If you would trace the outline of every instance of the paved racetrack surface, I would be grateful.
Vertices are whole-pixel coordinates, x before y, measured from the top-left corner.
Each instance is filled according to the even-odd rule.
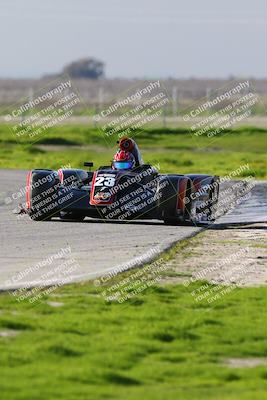
[[[17,215],[13,212],[19,203],[24,202],[23,198],[19,198],[21,189],[25,187],[26,171],[10,170],[1,170],[0,197],[0,238],[1,242],[0,259],[0,289],[6,289],[39,285],[45,282],[54,283],[61,280],[60,269],[64,262],[69,273],[64,278],[68,281],[78,281],[105,275],[109,271],[115,268],[124,269],[141,264],[146,260],[152,259],[163,250],[172,246],[175,242],[198,233],[203,228],[192,226],[167,226],[159,221],[144,221],[122,222],[95,220],[87,218],[82,222],[67,222],[56,219],[45,222],[32,222],[27,215]],[[261,184],[254,189],[254,195],[227,217],[223,217],[218,221],[222,223],[237,222],[244,222],[247,214],[250,219],[267,220],[266,193],[266,184]],[[257,209],[257,214],[254,213],[253,209]],[[18,198],[13,200],[12,196]],[[255,204],[260,206],[255,208]]]

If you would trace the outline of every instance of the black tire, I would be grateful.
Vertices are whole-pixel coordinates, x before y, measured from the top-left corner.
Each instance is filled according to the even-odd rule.
[[[163,215],[163,220],[165,224],[170,225],[191,225],[192,223],[191,219],[192,203],[191,197],[192,189],[192,181],[184,176],[170,176],[170,174],[167,178],[170,183],[166,188],[163,193],[163,199],[168,199],[162,203]],[[177,215],[176,204],[177,206],[177,201],[179,194],[177,191],[179,184],[179,180],[183,179],[187,179],[186,188],[186,192],[184,198],[190,199],[185,204],[183,212],[179,215]]]
[[[210,201],[208,212],[208,221],[213,222],[215,222],[216,216],[217,207],[218,203],[219,189],[219,185],[217,186],[212,188],[209,195],[209,203]]]
[[[213,186],[209,189],[208,196],[208,200],[206,206],[202,207],[200,212],[205,218],[202,222],[207,223],[211,223],[215,221],[218,201],[219,189],[219,183],[217,179],[213,179],[215,180],[211,182],[211,186]],[[218,185],[214,185],[215,182],[218,182]]]
[[[28,207],[28,213],[31,219],[35,221],[49,221],[52,217],[57,215],[58,211],[56,207],[52,207],[55,203],[58,197],[58,187],[60,183],[55,173],[51,170],[34,170],[30,172],[30,177],[27,183],[28,189],[27,187]]]

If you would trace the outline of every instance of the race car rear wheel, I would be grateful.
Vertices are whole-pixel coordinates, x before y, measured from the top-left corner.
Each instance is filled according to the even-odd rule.
[[[218,202],[219,190],[219,183],[218,178],[217,180],[216,177],[210,182],[210,187],[207,192],[203,199],[202,198],[203,203],[199,205],[198,206],[196,210],[196,218],[198,222],[214,222],[216,218],[216,214]]]

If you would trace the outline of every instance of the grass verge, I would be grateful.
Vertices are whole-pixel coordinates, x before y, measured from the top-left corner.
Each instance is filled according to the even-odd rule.
[[[151,129],[136,133],[136,138],[146,162],[153,164],[160,163],[160,168],[163,173],[190,173],[195,172],[212,174],[225,175],[236,169],[241,165],[249,163],[250,171],[244,171],[242,177],[253,174],[257,179],[267,179],[267,156],[265,150],[267,146],[267,131],[259,128],[244,127],[234,130],[230,130],[212,139],[205,137],[194,138],[188,129]],[[116,139],[111,139],[108,146],[103,134],[96,129],[83,126],[60,126],[49,130],[46,135],[34,144],[27,138],[23,138],[18,144],[7,125],[0,125],[0,168],[18,168],[22,169],[45,168],[57,169],[63,165],[71,164],[72,168],[83,168],[83,161],[94,161],[96,167],[109,164],[116,150]]]
[[[230,358],[267,358],[266,316],[267,300],[267,287],[242,289],[237,288],[212,305],[195,301],[190,292],[204,283],[198,282],[190,285],[190,291],[182,285],[156,285],[124,303],[106,302],[95,287],[90,283],[63,286],[53,293],[45,296],[34,306],[27,302],[18,303],[11,294],[0,294],[0,359],[1,397],[6,400],[24,400],[29,399],[48,400],[57,398],[66,400],[79,399],[109,399],[146,400],[209,399],[234,400],[241,398],[246,400],[266,398],[267,378],[267,367],[262,365],[252,368],[230,368],[224,364],[224,360]]]

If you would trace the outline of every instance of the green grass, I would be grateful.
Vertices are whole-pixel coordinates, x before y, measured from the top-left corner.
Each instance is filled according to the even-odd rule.
[[[196,138],[192,136],[188,129],[151,129],[136,133],[135,137],[142,151],[143,157],[147,163],[160,164],[161,172],[174,173],[190,173],[195,172],[212,174],[225,175],[236,169],[241,165],[249,163],[251,171],[245,172],[240,176],[254,175],[258,179],[267,179],[267,155],[266,151],[267,145],[267,131],[259,128],[245,127],[230,131],[213,139],[205,137]],[[24,169],[43,168],[55,169],[70,163],[73,168],[83,168],[83,161],[94,161],[96,167],[109,164],[116,149],[116,137],[107,141],[98,129],[84,126],[63,126],[54,128],[49,131],[33,145],[28,138],[24,138],[18,143],[7,125],[1,125],[0,130],[0,168],[20,168]]]
[[[110,399],[119,400],[174,400],[181,399],[260,400],[267,399],[267,367],[244,368],[232,369],[222,363],[226,358],[267,358],[266,316],[267,300],[267,287],[234,290],[212,305],[203,302],[195,303],[190,291],[199,287],[201,283],[191,284],[189,289],[181,285],[154,286],[132,300],[122,304],[105,302],[91,283],[64,286],[34,306],[26,302],[19,303],[9,294],[0,294],[0,332],[11,331],[18,335],[0,338],[0,393],[3,400],[55,399],[104,400]],[[152,129],[139,133],[136,137],[146,162],[160,163],[161,172],[198,172],[224,175],[244,164],[249,163],[257,179],[267,178],[267,131],[254,128],[242,128],[218,137],[213,141],[207,138],[194,139],[188,130],[182,129],[169,130]],[[108,145],[98,130],[81,126],[67,126],[55,128],[33,146],[28,139],[17,144],[7,126],[1,125],[0,130],[0,168],[56,168],[69,163],[75,168],[83,166],[83,161],[95,161],[95,166],[106,165],[116,150],[115,140]],[[46,301],[55,301],[64,303],[63,307],[51,307]]]
[[[124,304],[108,303],[101,297],[95,296],[97,289],[88,283],[63,287],[34,306],[26,302],[19,303],[9,294],[0,295],[0,331],[15,330],[19,335],[12,337],[0,337],[0,362],[1,398],[5,400],[26,400],[31,399],[48,400],[57,398],[67,400],[78,399],[154,400],[203,399],[237,400],[266,399],[267,377],[267,366],[232,369],[224,365],[224,360],[228,358],[267,357],[266,317],[267,299],[267,287],[244,289],[236,289],[211,306],[205,303],[196,303],[190,293],[191,289],[199,287],[198,283],[186,288],[181,285],[154,287]],[[46,300],[64,302],[62,307],[54,308],[47,304]]]

